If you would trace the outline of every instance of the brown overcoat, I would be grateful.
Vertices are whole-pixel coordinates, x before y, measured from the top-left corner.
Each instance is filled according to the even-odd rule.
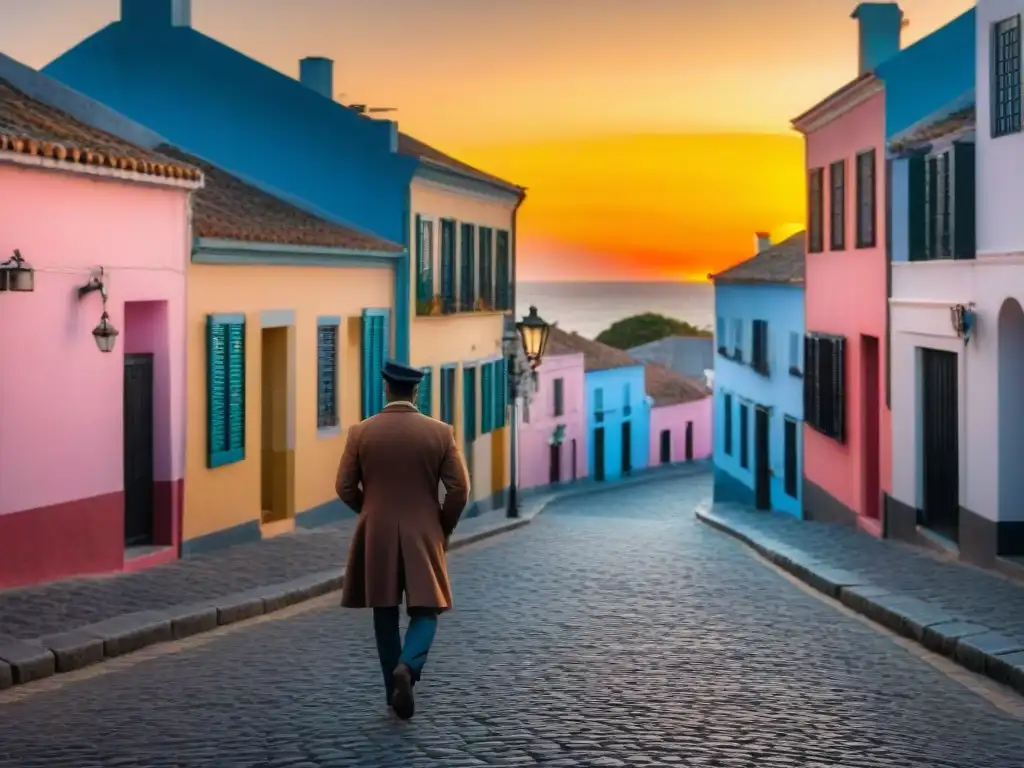
[[[337,474],[336,489],[341,500],[359,515],[349,552],[341,605],[353,608],[400,606],[404,588],[407,607],[452,608],[452,596],[446,565],[446,539],[453,532],[469,498],[469,478],[451,426],[421,414],[411,403],[395,402],[385,407],[383,411],[351,428]],[[447,492],[443,504],[439,501],[439,482]]]

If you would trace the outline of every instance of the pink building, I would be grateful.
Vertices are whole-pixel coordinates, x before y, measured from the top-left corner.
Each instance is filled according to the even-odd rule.
[[[176,558],[180,535],[185,414],[184,349],[185,270],[190,251],[189,196],[203,182],[200,172],[86,126],[32,98],[0,78],[0,231],[0,261],[17,252],[32,269],[32,289],[8,266],[0,276],[0,358],[0,588],[63,577],[138,568]]]
[[[645,389],[652,402],[650,418],[650,466],[690,461],[709,458],[712,454],[713,444],[712,437],[713,429],[711,392],[704,383],[677,373],[656,363],[648,363],[645,367]]]
[[[891,492],[891,419],[886,397],[888,269],[885,224],[885,133],[883,84],[871,73],[876,65],[898,52],[902,14],[893,3],[864,3],[853,13],[860,23],[860,75],[792,122],[805,137],[809,200],[808,207],[805,316],[806,327],[805,348],[804,506],[806,518],[856,525],[873,534],[881,535],[882,494]]]
[[[519,408],[519,485],[523,489],[561,482],[570,482],[587,476],[587,458],[586,433],[587,415],[585,399],[584,355],[561,342],[559,333],[551,333],[544,359],[537,372],[535,392],[528,404]]]

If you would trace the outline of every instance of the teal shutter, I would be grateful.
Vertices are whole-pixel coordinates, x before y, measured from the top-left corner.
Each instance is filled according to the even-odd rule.
[[[482,227],[479,230],[479,278],[478,295],[485,309],[494,309],[493,283],[493,250],[492,228]]]
[[[494,427],[493,419],[494,415],[493,363],[483,363],[481,370],[481,434],[486,434],[492,431]]]
[[[448,313],[454,312],[456,308],[456,265],[455,261],[456,255],[456,224],[454,220],[444,219],[441,223],[441,291],[443,312]]]
[[[464,434],[466,445],[466,451],[468,457],[470,445],[477,435],[476,424],[476,369],[472,367],[463,367],[463,396],[464,418]]]
[[[976,198],[975,185],[975,143],[957,142],[953,149],[953,193],[952,197],[953,219],[953,258],[958,259],[974,259],[976,250],[976,236],[975,213]]]
[[[417,303],[431,301],[434,295],[433,262],[433,223],[429,221],[424,221],[418,213],[415,218],[416,234],[416,251],[417,287],[416,293]]]
[[[496,234],[496,274],[495,278],[496,308],[500,310],[511,310],[511,284],[509,238],[509,231],[499,230]]]
[[[928,229],[929,219],[927,213],[926,177],[925,158],[921,156],[916,156],[908,159],[908,256],[911,261],[923,260],[928,258]]]
[[[362,414],[364,419],[374,415],[382,410],[384,405],[384,385],[381,373],[384,362],[388,356],[389,344],[388,310],[376,309],[365,309],[362,314]]]
[[[317,424],[318,428],[334,427],[338,425],[337,393],[338,325],[331,323],[322,323],[317,326]]]
[[[462,223],[461,228],[460,276],[460,302],[462,311],[472,311],[475,307],[476,296],[475,283],[476,278],[475,255],[475,245],[476,229],[473,224]]]
[[[208,467],[213,468],[243,460],[245,456],[245,327],[244,315],[207,315],[208,432]]]
[[[432,416],[432,370],[429,366],[420,369],[425,374],[419,385],[418,390],[417,407],[421,413],[428,416]]]

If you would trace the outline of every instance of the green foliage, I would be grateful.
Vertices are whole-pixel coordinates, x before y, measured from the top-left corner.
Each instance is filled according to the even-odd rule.
[[[671,336],[691,336],[710,337],[714,334],[709,329],[700,329],[686,322],[654,313],[645,313],[617,321],[598,335],[596,340],[613,347],[624,350]]]

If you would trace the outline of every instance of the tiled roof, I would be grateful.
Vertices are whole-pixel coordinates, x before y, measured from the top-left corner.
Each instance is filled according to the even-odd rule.
[[[694,402],[710,396],[711,392],[703,383],[691,378],[677,373],[659,364],[649,362],[645,367],[645,385],[646,393],[651,396],[655,407]]]
[[[517,191],[523,191],[521,187],[475,168],[415,138],[403,133],[399,133],[398,142],[398,150],[400,154],[423,159],[437,164],[462,174]]]
[[[142,148],[80,122],[64,112],[26,95],[6,80],[0,78],[0,151],[17,153],[45,158],[73,165],[83,165],[134,172],[146,175],[197,182],[202,180],[200,171],[186,163],[179,162],[147,149]]]
[[[584,357],[584,370],[587,372],[642,365],[642,363],[623,351],[593,340],[588,339],[577,334],[564,331],[552,326],[545,354],[565,354],[582,353]]]
[[[899,151],[920,145],[926,144],[936,139],[963,131],[969,131],[975,128],[976,115],[975,106],[973,103],[968,106],[958,109],[920,127],[908,134],[890,143],[890,150]]]
[[[702,377],[705,370],[714,369],[715,356],[714,341],[713,337],[672,336],[650,342],[627,350],[629,354],[641,361],[661,364],[676,373],[693,377]]]
[[[745,261],[710,277],[717,283],[764,283],[803,284],[805,275],[805,232],[801,231]]]
[[[404,249],[397,244],[324,220],[255,187],[209,163],[170,146],[160,146],[162,153],[202,169],[206,182],[204,188],[197,192],[193,215],[193,227],[195,235],[205,238],[292,245],[319,246],[371,252],[400,252]]]

